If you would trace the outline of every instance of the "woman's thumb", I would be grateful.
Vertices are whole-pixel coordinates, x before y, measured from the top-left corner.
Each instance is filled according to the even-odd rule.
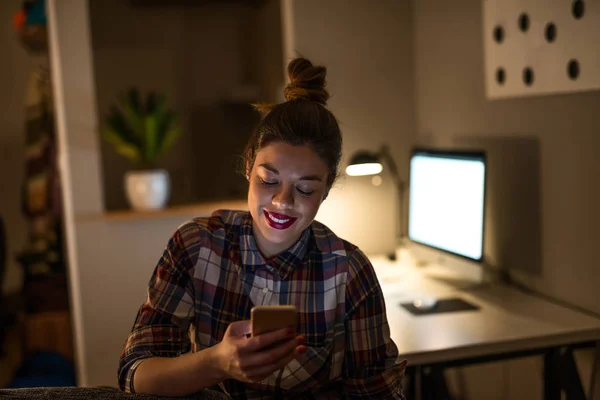
[[[227,330],[229,334],[230,335],[244,337],[247,335],[251,333],[251,321],[249,320],[241,320],[243,321],[238,321],[232,322],[229,326]]]

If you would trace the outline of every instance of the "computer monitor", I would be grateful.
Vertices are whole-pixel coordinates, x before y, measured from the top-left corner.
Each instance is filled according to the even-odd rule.
[[[484,151],[469,151],[422,149],[414,149],[410,161],[408,231],[408,236],[411,255],[417,262],[432,263],[450,268],[468,280],[480,281],[483,276],[481,265],[484,259],[484,237],[486,189],[486,156]]]

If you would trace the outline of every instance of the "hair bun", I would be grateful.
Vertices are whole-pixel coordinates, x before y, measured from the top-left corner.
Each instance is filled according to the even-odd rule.
[[[320,66],[315,66],[308,60],[304,58],[296,58],[289,63],[288,68],[288,74],[291,82],[285,87],[284,92],[285,99],[289,101],[301,99],[315,102],[325,106],[330,96],[325,88],[326,82],[326,67]]]

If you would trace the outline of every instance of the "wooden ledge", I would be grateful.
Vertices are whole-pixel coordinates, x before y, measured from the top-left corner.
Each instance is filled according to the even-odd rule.
[[[205,202],[185,205],[170,206],[161,210],[149,211],[124,210],[106,211],[102,213],[94,214],[81,214],[76,217],[78,222],[111,221],[131,221],[164,218],[179,216],[203,217],[208,216],[217,209],[223,209],[248,210],[247,200],[230,200],[226,201]]]

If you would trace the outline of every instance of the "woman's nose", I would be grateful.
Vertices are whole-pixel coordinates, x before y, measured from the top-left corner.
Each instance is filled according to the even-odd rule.
[[[274,194],[272,201],[273,205],[274,205],[281,209],[287,209],[292,208],[294,204],[294,200],[292,190],[285,188],[281,188],[283,189]]]

